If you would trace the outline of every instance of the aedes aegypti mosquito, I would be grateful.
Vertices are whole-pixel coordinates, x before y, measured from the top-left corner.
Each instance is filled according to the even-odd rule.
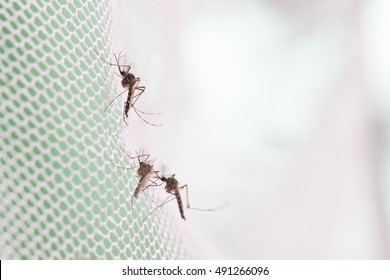
[[[148,214],[143,220],[143,222],[152,214],[158,209],[164,205],[175,199],[177,201],[180,214],[182,219],[186,220],[184,213],[183,205],[180,191],[185,188],[186,190],[186,208],[189,209],[203,211],[215,211],[220,210],[228,206],[231,203],[226,202],[214,208],[206,209],[196,208],[190,207],[189,200],[188,187],[187,185],[179,186],[180,185],[176,178],[174,174],[168,177],[164,176],[159,177],[157,173],[156,175],[162,182],[163,185],[165,182],[165,191],[174,197],[168,197],[164,202],[159,205]]]
[[[163,124],[154,124],[144,119],[140,114],[160,114],[158,113],[148,113],[140,110],[135,107],[135,103],[137,102],[139,98],[145,90],[145,86],[139,86],[140,81],[140,77],[136,77],[133,73],[130,72],[131,66],[124,64],[119,64],[122,57],[122,52],[117,56],[113,53],[116,63],[111,63],[98,54],[98,52],[94,49],[95,54],[106,63],[111,66],[117,66],[118,68],[119,74],[115,74],[121,78],[122,78],[121,83],[122,87],[126,89],[119,94],[106,106],[105,110],[118,98],[123,95],[126,91],[128,92],[127,99],[124,103],[123,118],[126,125],[127,125],[126,119],[128,119],[128,115],[131,107],[141,120],[150,125],[156,126],[160,126]],[[136,90],[140,91],[136,94],[134,93]]]

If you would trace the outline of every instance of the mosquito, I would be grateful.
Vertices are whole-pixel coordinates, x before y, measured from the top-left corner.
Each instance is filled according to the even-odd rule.
[[[165,183],[165,191],[174,197],[168,197],[163,203],[159,205],[146,216],[143,220],[143,223],[153,213],[164,205],[175,199],[176,199],[178,206],[181,218],[186,220],[184,213],[183,205],[180,191],[185,188],[186,190],[186,208],[189,209],[203,211],[215,211],[220,210],[228,206],[231,203],[226,202],[214,208],[206,209],[196,208],[190,207],[188,190],[188,186],[184,185],[179,187],[179,183],[175,177],[175,174],[167,177],[166,176],[158,177],[162,182],[162,184]]]
[[[123,119],[127,126],[126,118],[127,120],[131,107],[141,120],[150,125],[155,126],[160,126],[163,124],[155,124],[148,121],[141,116],[141,114],[160,114],[158,113],[148,113],[140,110],[135,107],[135,103],[137,102],[139,98],[145,90],[145,86],[139,86],[140,81],[140,77],[136,77],[133,73],[130,72],[132,66],[124,64],[120,64],[120,61],[123,56],[121,51],[117,56],[113,53],[116,63],[111,63],[98,54],[98,52],[94,49],[95,54],[106,63],[111,66],[117,66],[118,68],[119,74],[115,74],[121,78],[121,85],[125,90],[119,94],[106,106],[105,111],[115,100],[121,96],[126,92],[128,92],[127,99],[124,103]],[[137,95],[135,91],[139,91]]]
[[[137,198],[140,191],[143,191],[150,187],[157,186],[158,186],[157,182],[153,180],[152,179],[153,175],[158,176],[158,171],[155,171],[152,164],[148,160],[150,156],[149,154],[145,154],[141,155],[137,153],[137,158],[139,166],[137,170],[137,173],[139,177],[139,181],[137,186],[135,190],[134,189],[133,198]],[[146,157],[143,159],[142,161],[142,157]]]
[[[137,156],[132,156],[129,154],[115,143],[120,150],[130,159],[138,159],[138,166],[132,167],[124,167],[120,165],[114,163],[111,158],[109,158],[112,164],[116,167],[125,170],[132,170],[137,168],[137,174],[139,178],[137,186],[134,190],[131,200],[131,205],[133,205],[133,201],[137,198],[140,192],[145,190],[151,187],[157,187],[158,185],[156,181],[157,180],[153,180],[153,175],[158,179],[157,175],[158,171],[155,171],[153,166],[149,160],[150,154],[142,154],[140,149],[140,153],[136,152]]]

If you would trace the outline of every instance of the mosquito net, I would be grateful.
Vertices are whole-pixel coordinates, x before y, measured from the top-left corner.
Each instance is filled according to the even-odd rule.
[[[134,170],[127,171],[114,167],[111,161],[123,166],[130,166],[129,160],[117,147],[126,145],[123,135],[122,105],[124,100],[119,100],[105,112],[105,106],[121,89],[115,70],[96,56],[94,49],[106,58],[110,58],[112,26],[110,1],[0,1],[0,62],[1,66],[0,79],[1,96],[0,103],[0,258],[11,259],[169,259],[190,258],[189,251],[170,216],[162,212],[149,218],[143,224],[143,219],[155,206],[153,199],[144,192],[131,207],[131,196],[137,183]]]

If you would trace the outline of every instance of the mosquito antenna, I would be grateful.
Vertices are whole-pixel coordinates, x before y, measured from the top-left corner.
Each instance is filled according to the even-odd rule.
[[[132,67],[129,65],[123,65],[119,64],[118,60],[116,64],[110,62],[105,59],[93,48],[94,51],[97,56],[106,63],[111,66],[116,66],[120,67],[118,66],[125,67]],[[115,57],[115,54],[114,55]]]

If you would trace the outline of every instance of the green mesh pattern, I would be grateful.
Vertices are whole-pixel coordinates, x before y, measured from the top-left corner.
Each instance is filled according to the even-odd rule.
[[[131,196],[136,183],[134,172],[127,172],[113,166],[109,159],[128,167],[129,162],[117,146],[126,142],[121,138],[124,128],[121,112],[122,101],[118,100],[108,112],[104,112],[105,105],[120,89],[112,68],[98,59],[93,51],[94,48],[108,59],[111,48],[111,8],[107,1],[18,1],[0,1],[0,135],[0,258],[5,259],[171,259],[188,258],[183,241],[174,224],[164,213],[153,216],[142,225],[142,218],[154,208],[151,199],[145,193],[136,201],[135,206],[131,211]]]

